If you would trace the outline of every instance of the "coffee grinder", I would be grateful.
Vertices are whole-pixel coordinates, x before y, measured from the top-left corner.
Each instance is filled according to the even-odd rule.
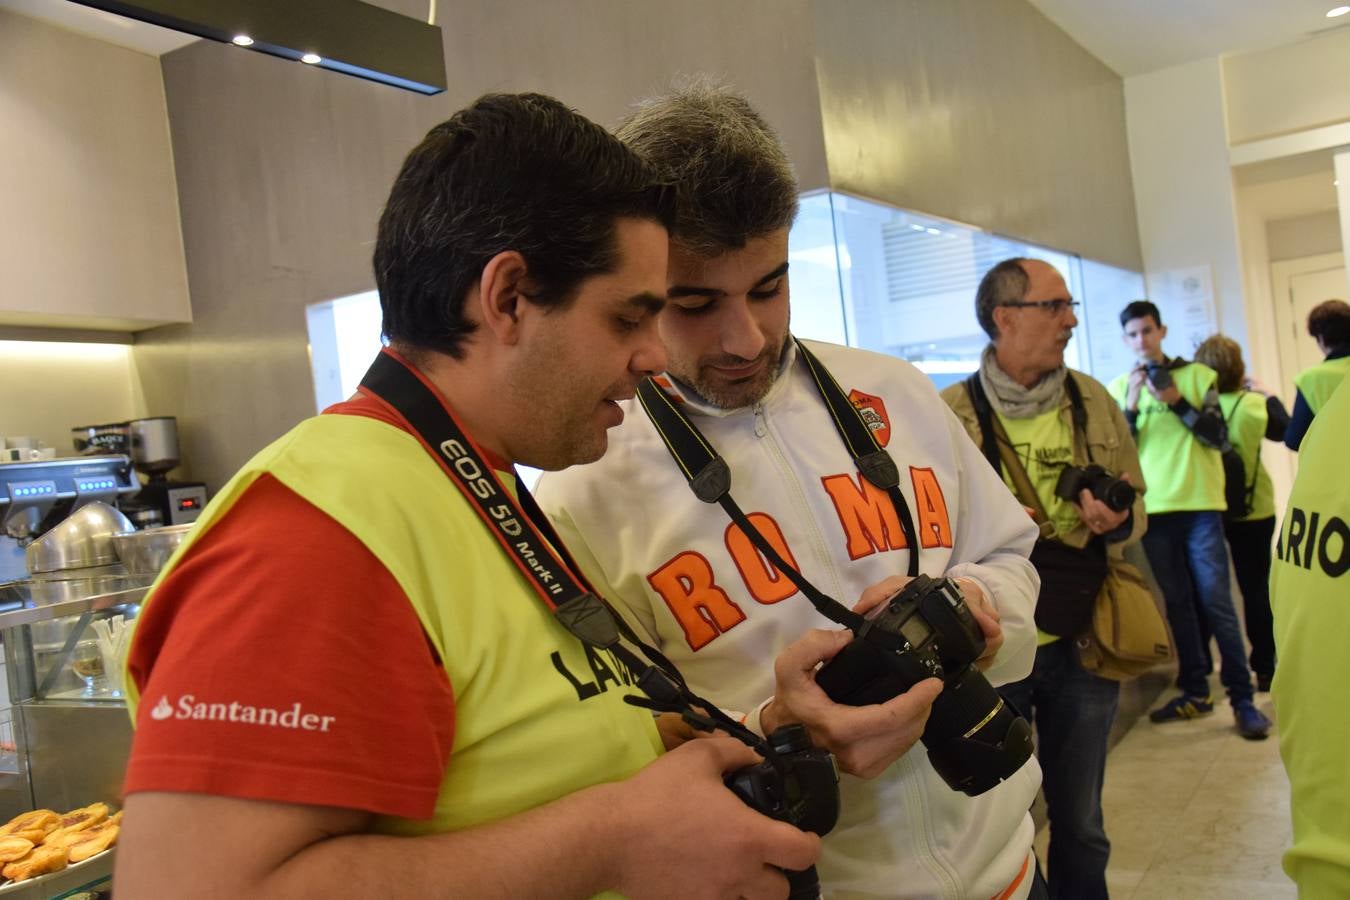
[[[130,439],[130,453],[135,469],[149,479],[134,501],[134,508],[123,507],[128,516],[140,527],[183,524],[196,521],[206,503],[206,486],[201,482],[170,481],[166,474],[180,463],[175,417],[164,416],[131,420],[128,424]]]

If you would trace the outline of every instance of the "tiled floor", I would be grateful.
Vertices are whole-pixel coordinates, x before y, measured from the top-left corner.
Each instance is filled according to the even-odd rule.
[[[1155,725],[1142,716],[1108,756],[1103,801],[1106,830],[1113,846],[1107,880],[1114,900],[1295,900],[1297,891],[1281,869],[1280,859],[1290,842],[1289,788],[1274,735],[1264,741],[1247,741],[1237,736],[1229,708],[1216,704],[1215,714],[1199,720]],[[1268,695],[1260,694],[1257,706],[1274,718]],[[1043,828],[1037,839],[1038,854],[1043,861],[1047,832]],[[1215,699],[1223,695],[1216,683]]]

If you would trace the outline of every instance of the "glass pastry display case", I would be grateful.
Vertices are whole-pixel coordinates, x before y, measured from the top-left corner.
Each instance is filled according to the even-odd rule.
[[[7,701],[0,708],[0,844],[5,840],[3,824],[33,810],[52,810],[59,817],[91,805],[105,804],[113,810],[121,807],[121,783],[130,748],[131,728],[121,690],[121,674],[132,623],[153,576],[84,571],[63,577],[35,578],[0,584],[0,639],[3,643]],[[71,898],[82,900],[109,895],[114,850],[110,848],[83,859],[73,850],[59,870],[15,882],[13,874],[0,881],[0,900]]]

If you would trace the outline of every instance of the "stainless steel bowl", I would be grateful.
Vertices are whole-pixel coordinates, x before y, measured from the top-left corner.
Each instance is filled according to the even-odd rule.
[[[190,531],[195,523],[153,528],[116,535],[112,540],[112,547],[129,574],[153,575],[158,573]]]
[[[117,509],[103,502],[95,501],[86,504],[68,516],[63,521],[31,543],[26,550],[26,562],[30,573],[35,575],[75,568],[84,568],[115,564],[119,560],[111,541],[113,535],[135,530],[133,524]]]

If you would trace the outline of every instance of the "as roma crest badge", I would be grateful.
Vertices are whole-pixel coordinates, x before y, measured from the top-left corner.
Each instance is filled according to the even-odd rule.
[[[890,435],[890,422],[888,414],[881,398],[867,394],[855,389],[850,392],[849,398],[854,407],[860,412],[862,419],[873,433],[879,445],[883,448],[887,446]]]

